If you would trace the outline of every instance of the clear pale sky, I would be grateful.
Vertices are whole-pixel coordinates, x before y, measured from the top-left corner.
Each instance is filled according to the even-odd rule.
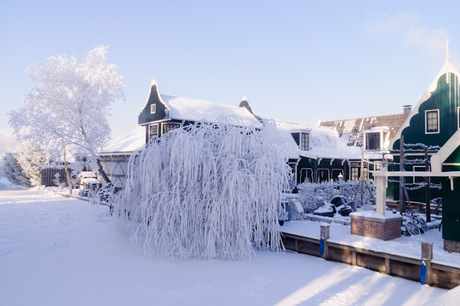
[[[82,59],[88,51],[99,45],[110,45],[108,61],[117,64],[126,84],[126,100],[114,103],[110,120],[113,134],[121,134],[133,130],[137,124],[137,117],[146,101],[152,77],[156,79],[161,93],[205,100],[236,106],[246,96],[255,113],[264,117],[315,125],[320,120],[342,119],[402,112],[402,105],[408,104],[415,105],[423,94],[444,62],[446,40],[449,40],[451,60],[459,67],[458,54],[460,50],[460,1],[289,1],[135,1],[40,1],[0,0],[0,131],[8,129],[8,111],[21,107],[24,96],[34,87],[25,68],[59,53]]]

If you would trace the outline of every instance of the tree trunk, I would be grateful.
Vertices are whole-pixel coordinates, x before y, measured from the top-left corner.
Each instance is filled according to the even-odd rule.
[[[105,183],[110,183],[111,181],[108,177],[103,168],[101,164],[99,159],[96,159],[98,167],[98,170],[101,175],[105,181]]]
[[[73,189],[73,184],[71,180],[70,174],[67,166],[66,155],[66,149],[64,149],[63,153],[64,165],[65,175],[66,173],[67,184],[69,187]]]

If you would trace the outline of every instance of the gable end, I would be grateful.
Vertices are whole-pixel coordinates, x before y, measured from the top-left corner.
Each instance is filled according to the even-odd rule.
[[[141,112],[138,117],[138,125],[145,125],[151,122],[160,120],[167,119],[167,109],[165,105],[161,100],[157,84],[155,82],[151,87],[148,100],[146,104]]]

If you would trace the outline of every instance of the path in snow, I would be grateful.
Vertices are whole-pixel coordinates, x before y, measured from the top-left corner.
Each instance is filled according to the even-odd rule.
[[[326,261],[320,258],[292,253],[258,253],[256,258],[241,261],[161,260],[144,257],[113,236],[107,208],[78,200],[64,198],[41,190],[6,189],[0,190],[0,305],[232,305],[297,305],[347,305],[351,304],[386,305],[404,304],[418,305],[431,299],[450,301],[458,301],[459,294],[431,287],[357,267]]]

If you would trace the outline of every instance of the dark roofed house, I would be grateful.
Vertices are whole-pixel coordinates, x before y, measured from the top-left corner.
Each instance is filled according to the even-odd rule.
[[[199,122],[214,123],[220,122],[236,126],[245,127],[253,127],[260,128],[262,125],[258,118],[253,113],[246,99],[241,102],[239,107],[213,103],[201,100],[160,94],[157,83],[152,80],[149,96],[146,104],[138,117],[138,124],[146,128],[146,143],[153,137],[159,137],[170,130]]]
[[[404,113],[389,115],[376,116],[360,118],[329,121],[320,121],[319,126],[335,128],[340,138],[349,146],[354,146],[361,147],[364,145],[366,151],[375,150],[388,150],[390,146],[391,141],[403,123],[407,114],[406,109],[411,109],[406,105]]]

